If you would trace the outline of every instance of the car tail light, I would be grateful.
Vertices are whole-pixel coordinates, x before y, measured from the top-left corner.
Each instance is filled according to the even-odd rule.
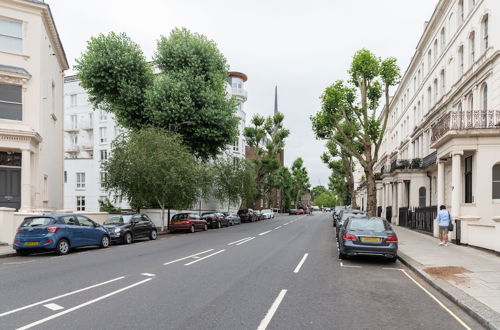
[[[49,239],[45,241],[44,244],[49,244],[53,242],[51,241],[53,240]]]
[[[386,238],[386,242],[398,242],[398,240],[397,236],[389,236]]]
[[[211,220],[217,220],[217,218],[216,217],[212,217]]]
[[[13,245],[18,245],[21,243],[18,241],[14,240]]]
[[[357,239],[355,235],[351,234],[344,234],[343,236],[344,240],[351,240],[353,241]]]
[[[59,231],[60,227],[56,226],[50,226],[52,227],[48,227],[45,229],[49,232],[53,233],[57,232],[58,229]]]

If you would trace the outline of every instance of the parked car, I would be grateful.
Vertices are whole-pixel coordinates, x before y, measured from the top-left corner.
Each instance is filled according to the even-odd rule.
[[[229,226],[229,222],[226,218],[222,213],[214,212],[210,213],[202,213],[202,219],[206,220],[207,224],[209,228],[220,228],[224,226]]]
[[[256,217],[256,220],[259,221],[263,219],[263,215],[261,211],[259,210],[255,210],[253,211]]]
[[[148,238],[154,241],[157,237],[157,231],[153,222],[144,214],[125,214],[119,215],[112,215],[105,221],[103,225],[108,231],[112,242],[120,242],[126,244],[132,243],[135,239],[142,238]]]
[[[305,210],[301,208],[300,207],[297,211],[297,214],[302,215],[306,214],[305,213]]]
[[[334,226],[338,227],[337,228],[336,232],[338,233],[339,228],[342,224],[347,218],[349,216],[353,214],[359,214],[364,215],[368,214],[364,211],[352,209],[342,209],[339,214],[336,218],[335,221]]]
[[[241,218],[236,214],[232,212],[223,212],[223,213],[225,217],[228,221],[229,225],[232,226],[237,224],[241,224]]]
[[[241,218],[241,222],[252,222],[256,221],[256,216],[252,209],[240,209],[237,213],[237,215]]]
[[[173,216],[169,225],[169,231],[172,232],[179,231],[183,231],[187,230],[193,233],[197,230],[201,230],[205,231],[208,229],[207,222],[199,216],[195,214],[187,213],[180,213]]]
[[[76,214],[54,214],[52,215],[34,216],[26,217],[17,230],[13,243],[13,247],[18,255],[26,255],[38,250],[54,250],[57,254],[62,255],[69,253],[70,249],[75,247],[96,245],[106,249],[110,243],[110,236],[107,230],[99,224],[84,216]]]
[[[363,255],[368,255],[383,256],[393,262],[397,261],[398,239],[390,224],[385,219],[376,217],[362,217],[352,216],[345,222],[340,231],[339,240],[339,258],[344,259],[350,256]]]
[[[297,215],[298,214],[298,210],[296,209],[290,209],[289,211],[289,215]]]
[[[264,209],[260,212],[263,214],[263,218],[266,219],[270,219],[274,218],[274,214],[273,210],[269,209]]]

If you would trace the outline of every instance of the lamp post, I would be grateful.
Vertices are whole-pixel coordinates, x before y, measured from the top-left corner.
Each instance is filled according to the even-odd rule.
[[[172,126],[189,125],[194,125],[194,122],[192,121],[183,121],[185,122],[173,123],[169,123],[168,126],[168,132],[171,133]]]

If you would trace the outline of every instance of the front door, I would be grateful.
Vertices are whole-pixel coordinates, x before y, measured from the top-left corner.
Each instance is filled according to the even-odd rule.
[[[20,208],[21,194],[21,169],[14,167],[0,167],[0,207],[8,207],[18,209]]]

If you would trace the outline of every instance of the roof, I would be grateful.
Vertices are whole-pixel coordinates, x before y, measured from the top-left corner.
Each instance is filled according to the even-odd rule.
[[[232,71],[227,73],[229,74],[227,75],[231,76],[238,77],[242,79],[243,79],[244,82],[246,82],[248,78],[246,74],[240,72]]]

